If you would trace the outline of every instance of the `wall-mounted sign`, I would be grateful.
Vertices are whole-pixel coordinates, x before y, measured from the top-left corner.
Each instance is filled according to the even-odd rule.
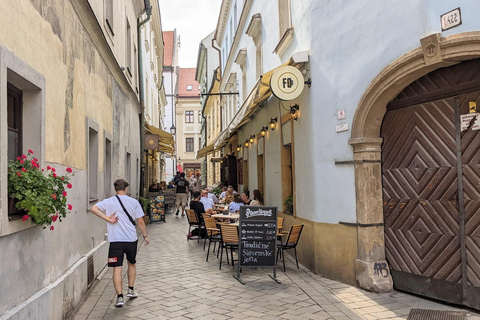
[[[145,144],[144,149],[149,150],[155,150],[158,148],[159,144],[159,135],[153,134],[148,134],[150,135],[145,135]]]
[[[471,130],[480,130],[480,120],[479,113],[467,113],[469,114],[464,114],[460,116],[461,118],[461,131],[463,131],[467,130],[471,128]]]
[[[444,31],[462,24],[461,14],[460,7],[442,15],[441,16],[441,25],[442,31]]]
[[[336,125],[336,131],[337,133],[340,132],[348,131],[349,130],[348,123],[341,123]]]
[[[270,81],[270,85],[272,92],[278,99],[283,100],[292,100],[298,97],[302,93],[304,86],[304,78],[301,72],[297,68],[290,66],[285,66],[277,69],[273,74]]]
[[[338,110],[337,113],[337,119],[339,120],[346,119],[346,113],[345,109],[341,109],[343,110]]]

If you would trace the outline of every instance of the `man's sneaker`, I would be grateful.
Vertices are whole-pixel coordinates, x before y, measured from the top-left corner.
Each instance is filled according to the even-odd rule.
[[[179,209],[178,208],[175,215],[177,215],[177,217],[179,213]]]
[[[127,296],[127,297],[131,298],[135,298],[139,296],[138,295],[137,292],[131,289],[128,289]]]
[[[115,306],[118,307],[123,307],[124,303],[123,297],[117,297],[117,298]]]

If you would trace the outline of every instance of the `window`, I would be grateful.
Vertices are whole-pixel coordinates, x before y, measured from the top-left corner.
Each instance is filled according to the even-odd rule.
[[[125,165],[126,165],[125,169],[125,173],[126,179],[128,183],[134,185],[134,182],[132,181],[131,168],[131,154],[127,152],[126,157],[126,161]],[[131,194],[131,187],[129,187],[128,192],[128,194]]]
[[[290,0],[278,0],[279,20],[279,26],[280,38],[282,37],[289,28],[291,28],[291,15],[290,4]]]
[[[114,35],[113,28],[114,27],[113,20],[113,0],[105,0],[105,17],[107,26],[111,33]]]
[[[201,123],[202,115],[201,110],[199,110],[198,113],[198,122]]]
[[[21,124],[22,116],[22,91],[10,84],[7,84],[7,104],[8,138],[8,160],[14,160],[22,154],[22,122]]]
[[[192,91],[193,87],[192,85],[187,85],[187,91]]]
[[[87,149],[88,155],[88,198],[89,202],[93,202],[98,200],[98,192],[97,188],[98,178],[98,134],[99,126],[95,122],[88,118],[88,151]]]
[[[186,138],[186,152],[194,152],[194,138]]]
[[[192,111],[186,111],[185,114],[185,118],[186,116],[185,121],[187,123],[193,123],[194,121],[194,112]]]
[[[201,91],[201,86],[200,87],[199,85],[198,90]]]
[[[126,38],[126,65],[127,73],[128,71],[130,77],[132,77],[132,68],[131,61],[132,63],[132,58],[131,49],[132,51],[131,30],[130,24],[127,18]]]
[[[111,196],[112,194],[112,177],[111,172],[112,154],[112,150],[111,137],[106,137],[105,140],[105,159],[104,178],[105,196]]]

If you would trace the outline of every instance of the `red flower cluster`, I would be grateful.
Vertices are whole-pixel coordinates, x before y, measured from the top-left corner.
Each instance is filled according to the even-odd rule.
[[[72,210],[73,208],[74,207],[70,204],[68,204],[68,210]]]
[[[55,222],[58,218],[58,211],[56,214],[52,216],[52,221]]]
[[[67,173],[72,173],[72,169],[69,167],[67,167],[66,170]]]
[[[22,218],[22,222],[28,220],[29,219],[29,215],[25,214]]]
[[[63,197],[67,197],[67,192],[66,191],[62,191],[62,193]]]
[[[67,188],[71,189],[72,188],[72,184],[68,183],[67,186]]]
[[[54,200],[57,200],[57,197],[55,193],[54,193],[51,195]]]
[[[54,226],[50,226],[50,230],[54,230]]]

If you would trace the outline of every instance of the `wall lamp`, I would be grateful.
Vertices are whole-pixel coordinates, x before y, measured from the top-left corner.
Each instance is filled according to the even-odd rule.
[[[249,140],[251,144],[253,144],[255,136],[255,134],[254,134],[250,136]]]
[[[249,146],[249,140],[247,139],[244,144],[246,148],[247,147]]]
[[[290,106],[290,113],[292,117],[295,121],[298,119],[297,111],[299,110],[299,105],[297,104],[292,105],[294,106]]]
[[[237,151],[241,151],[241,145],[240,143],[237,147]]]
[[[277,117],[273,118],[272,117],[270,123],[269,121],[269,126],[271,130],[274,130],[276,126],[277,121]]]
[[[260,132],[262,136],[265,136],[268,130],[268,127],[264,126],[262,126],[262,128]]]

